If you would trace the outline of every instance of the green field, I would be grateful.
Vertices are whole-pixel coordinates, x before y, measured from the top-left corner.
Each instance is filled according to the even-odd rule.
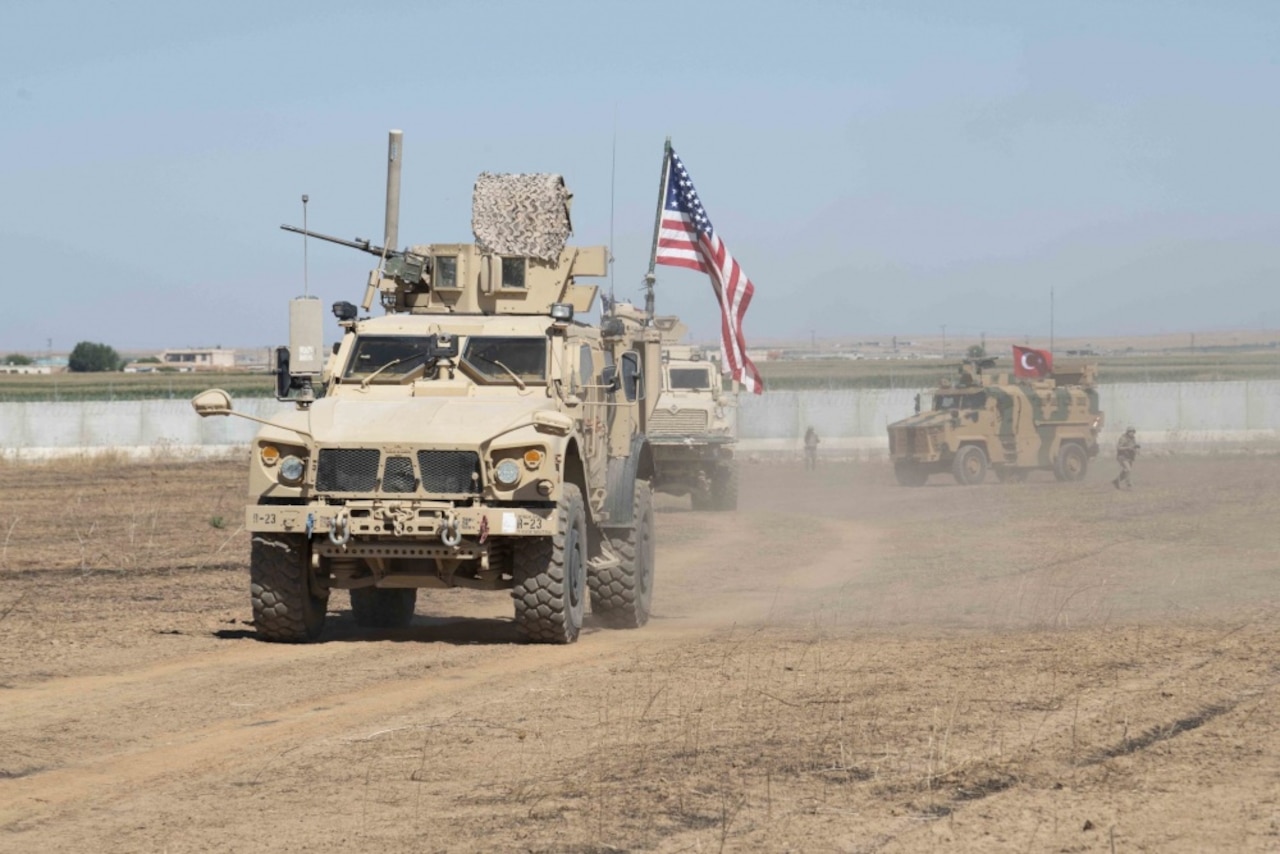
[[[920,388],[934,386],[942,377],[955,377],[955,362],[935,359],[905,360],[870,360],[817,359],[813,360],[764,361],[757,364],[768,390],[882,388]],[[1223,352],[1130,356],[1122,355],[1102,356],[1086,360],[1097,365],[1099,383],[1158,382],[1206,382],[1255,379],[1280,379],[1280,350]],[[1011,371],[1011,361],[1002,357],[996,370]],[[1060,368],[1083,360],[1061,358],[1055,362]]]
[[[206,373],[107,374],[61,374],[40,376],[0,374],[0,402],[161,399],[187,399],[206,388],[221,387],[236,397],[268,397],[274,394],[274,378],[271,374],[242,372]],[[954,363],[933,359],[865,360],[819,359],[783,361],[763,361],[758,364],[768,390],[886,388],[924,388],[955,372]],[[1257,350],[1245,352],[1221,352],[1131,356],[1118,355],[1097,357],[1100,382],[1202,382],[1255,379],[1280,379],[1280,350]],[[1001,359],[1002,369],[1009,370],[1008,359]],[[1060,359],[1059,366],[1070,360]]]
[[[0,402],[31,401],[132,400],[139,399],[188,399],[204,389],[216,387],[225,389],[235,397],[264,397],[274,395],[274,377],[270,373],[227,372],[126,374],[114,372],[104,373],[67,373],[48,375],[0,375]]]

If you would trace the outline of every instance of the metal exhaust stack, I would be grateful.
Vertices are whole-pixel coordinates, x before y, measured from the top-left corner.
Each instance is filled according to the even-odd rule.
[[[403,131],[392,129],[389,133],[388,150],[388,163],[383,247],[388,251],[397,250]],[[371,271],[361,306],[363,310],[368,311],[379,288],[382,272],[381,262],[378,269]]]
[[[398,250],[398,226],[399,214],[403,134],[401,130],[391,130],[389,134],[385,221],[383,246],[390,250]]]

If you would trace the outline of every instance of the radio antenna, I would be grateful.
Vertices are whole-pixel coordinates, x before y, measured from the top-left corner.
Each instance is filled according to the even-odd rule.
[[[306,194],[302,194],[301,199],[303,209],[304,265],[304,296],[309,296],[308,254],[308,246],[307,205],[310,197]]]
[[[613,255],[614,245],[614,220],[616,176],[617,111],[617,106],[615,103],[612,144],[610,192],[610,224],[609,247],[610,297],[611,305],[615,299],[614,277],[614,259]]]

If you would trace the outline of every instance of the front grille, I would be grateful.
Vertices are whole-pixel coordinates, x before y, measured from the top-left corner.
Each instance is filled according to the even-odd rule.
[[[383,481],[383,491],[389,493],[411,493],[416,491],[417,481],[414,473],[412,459],[408,457],[389,457],[386,463]]]
[[[927,428],[919,427],[910,429],[910,441],[909,446],[912,453],[926,455],[931,452],[930,432]]]
[[[420,450],[417,456],[424,491],[431,494],[474,494],[479,492],[479,457],[476,452],[466,451]]]
[[[316,487],[317,491],[324,492],[353,493],[372,492],[377,488],[379,466],[381,455],[377,449],[357,448],[353,449],[322,449],[319,454]]]
[[[692,409],[683,409],[673,412],[666,410],[655,410],[649,420],[647,430],[648,435],[681,435],[701,433],[707,431],[708,417],[706,410]]]

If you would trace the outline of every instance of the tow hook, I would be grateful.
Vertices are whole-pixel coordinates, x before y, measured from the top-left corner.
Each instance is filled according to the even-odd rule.
[[[451,548],[457,546],[461,541],[461,535],[457,518],[451,514],[442,520],[440,532],[440,538],[442,543]]]
[[[335,545],[341,546],[346,544],[351,539],[349,518],[344,510],[334,518],[328,534],[330,541]]]

